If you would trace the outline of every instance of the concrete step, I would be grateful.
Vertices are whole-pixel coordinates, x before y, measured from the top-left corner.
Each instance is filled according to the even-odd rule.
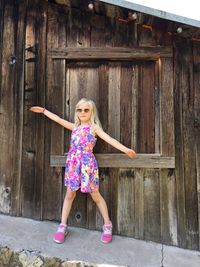
[[[15,256],[22,260],[24,265],[20,263],[19,267],[26,266],[31,267],[35,266],[56,267],[98,266],[106,266],[110,265],[119,266],[142,267],[200,267],[200,251],[192,251],[164,245],[156,243],[143,241],[132,238],[118,236],[114,236],[112,244],[103,244],[100,240],[101,232],[72,227],[68,227],[70,231],[66,239],[64,244],[56,244],[52,239],[53,235],[57,228],[58,223],[46,221],[38,221],[25,218],[0,215],[0,267],[4,267],[3,260],[5,261],[5,253],[7,249],[7,259],[11,254],[10,259]],[[42,265],[35,265],[37,261]],[[62,265],[64,264],[75,264],[73,265]],[[9,265],[15,267],[19,265]]]

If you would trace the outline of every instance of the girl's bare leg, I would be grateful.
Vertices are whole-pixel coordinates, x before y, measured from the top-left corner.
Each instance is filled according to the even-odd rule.
[[[62,210],[61,223],[63,224],[67,224],[67,220],[72,206],[72,204],[74,200],[76,195],[76,191],[70,191],[68,188],[67,190],[64,201]]]
[[[91,192],[90,194],[92,198],[97,205],[99,209],[101,214],[102,214],[104,220],[104,224],[109,224],[111,223],[108,212],[107,205],[104,199],[101,195],[99,191],[97,190],[93,190],[92,194]]]

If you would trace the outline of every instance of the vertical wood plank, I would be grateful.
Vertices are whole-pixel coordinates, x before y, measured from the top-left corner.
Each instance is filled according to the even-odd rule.
[[[107,132],[108,128],[108,77],[109,69],[108,64],[101,64],[99,67],[99,101],[98,105],[99,111],[99,117],[102,124],[103,129]],[[109,214],[110,216],[111,210],[110,212],[111,202],[111,184],[109,174],[109,169],[107,168],[100,168],[99,170],[100,186],[100,192],[104,198],[106,202],[108,207]],[[95,152],[100,153],[104,153],[108,151],[108,144],[99,138],[97,141],[97,144],[95,148]],[[100,230],[102,229],[103,221],[102,215],[100,213],[98,209],[96,209],[96,229]]]
[[[145,240],[150,240],[158,242],[160,242],[161,238],[160,227],[160,210],[159,206],[160,200],[160,195],[158,190],[159,188],[159,172],[154,170],[148,170],[144,171],[144,236]]]
[[[133,193],[134,201],[134,237],[139,239],[143,239],[144,235],[144,193],[143,180],[144,170],[142,169],[135,169],[134,172],[134,195]],[[140,68],[138,64],[135,64],[134,68],[133,77],[132,93],[133,97],[132,100],[132,135],[131,142],[132,146],[135,151],[138,151],[138,142],[137,138],[139,135],[138,123],[137,122],[140,114],[138,106],[139,90],[139,74]]]
[[[21,191],[21,176],[22,154],[23,127],[23,116],[24,94],[24,64],[25,66],[24,55],[25,51],[24,44],[26,28],[25,22],[27,3],[25,0],[24,2],[20,3],[18,9],[18,20],[17,33],[17,37],[16,44],[17,42],[16,53],[16,57],[17,59],[15,73],[15,82],[14,89],[15,97],[13,109],[15,114],[14,117],[15,122],[14,135],[15,145],[14,143],[13,154],[15,159],[13,169],[12,193],[11,200],[11,214],[19,217],[21,210],[21,200],[20,195]]]
[[[160,122],[160,151],[162,155],[167,156],[175,156],[174,125],[174,117],[173,78],[173,62],[169,59],[163,59],[159,60],[160,74]],[[177,215],[176,204],[176,190],[175,192],[176,184],[175,175],[173,171],[167,170],[160,170],[160,183],[161,223],[161,228],[162,242],[169,244],[177,245],[177,220],[176,213]]]
[[[0,123],[1,127],[0,132],[1,153],[0,160],[0,211],[4,213],[10,213],[11,199],[11,189],[13,170],[14,157],[13,156],[14,136],[13,134],[15,126],[13,104],[14,106],[14,82],[15,64],[10,64],[11,56],[15,55],[15,41],[14,37],[16,28],[14,19],[15,15],[14,5],[14,1],[10,1],[5,4],[3,16],[3,24],[1,36],[3,37],[1,45],[1,76],[0,99]]]
[[[198,228],[197,195],[196,166],[190,162],[195,162],[195,157],[196,159],[194,148],[195,137],[194,136],[194,124],[193,120],[194,112],[194,88],[192,70],[192,64],[187,62],[192,62],[191,56],[192,58],[191,43],[189,42],[184,43],[178,42],[176,43],[177,55],[176,60],[179,68],[179,72],[177,72],[176,77],[178,85],[177,90],[182,91],[182,98],[179,99],[178,106],[179,110],[181,106],[181,127],[178,125],[176,125],[180,127],[182,138],[182,150],[178,150],[176,146],[176,158],[182,160],[184,164],[179,163],[180,165],[176,170],[178,175],[177,179],[178,211],[179,243],[182,246],[193,249],[195,249],[199,246],[198,241]],[[182,169],[182,173],[179,173],[181,165]],[[182,174],[183,176],[179,175]]]
[[[35,156],[36,148],[35,144],[36,140],[36,126],[35,115],[29,111],[29,108],[35,104],[37,91],[37,79],[36,70],[37,52],[36,46],[38,34],[38,28],[35,26],[38,22],[37,7],[38,1],[28,1],[27,12],[26,31],[25,50],[26,48],[25,59],[25,79],[24,102],[24,108],[23,112],[24,116],[23,125],[23,140],[22,153],[21,190],[21,215],[25,217],[29,217],[34,218],[35,214],[35,209],[36,197],[35,193],[36,187],[35,164],[36,160]]]
[[[119,176],[118,190],[117,192],[118,196],[117,215],[117,224],[118,234],[130,236],[134,236],[135,228],[135,216],[134,218],[135,213],[134,208],[135,210],[134,195],[134,173],[132,170],[124,169],[120,169]]]
[[[139,84],[138,79],[139,69],[137,64],[136,63],[133,67],[133,74],[132,91],[132,114],[131,118],[132,122],[131,137],[131,145],[133,149],[137,152],[138,150],[138,142],[137,138],[138,134],[137,119],[139,115],[138,114],[138,94],[139,90],[138,85]]]
[[[173,83],[173,63],[171,59],[163,59],[161,60],[160,61],[160,95],[160,107],[161,133],[160,131],[161,144],[160,153],[163,155],[170,156],[174,156],[175,152],[174,135],[174,114]]]
[[[55,220],[60,220],[62,204],[62,168],[51,168],[49,164],[50,154],[63,154],[64,146],[64,129],[60,126],[45,118],[45,134],[46,138],[45,143],[45,165],[44,182],[43,205],[43,217],[46,219]],[[59,116],[63,118],[64,111],[64,107],[65,77],[65,63],[62,59],[55,62],[48,58],[47,65],[48,65],[47,74],[46,107]],[[65,47],[65,36],[63,33],[63,28],[59,29],[59,12],[52,6],[48,4],[47,36],[47,48],[56,48],[60,45]],[[59,142],[57,141],[59,136]]]
[[[132,236],[134,235],[134,225],[135,221],[134,214],[134,207],[135,203],[134,202],[134,172],[129,169],[120,169],[119,175],[118,190],[117,218],[118,228],[118,233],[120,234]],[[132,105],[133,97],[132,93],[133,81],[133,67],[131,63],[127,63],[125,64],[121,64],[121,68],[120,101],[120,127],[121,125],[120,136],[121,136],[120,140],[126,147],[131,147],[133,125],[132,124]]]
[[[135,216],[134,214],[135,220],[135,238],[142,239],[144,238],[144,188],[143,183],[144,169],[139,169],[135,170],[135,188],[134,193],[135,211]]]
[[[196,168],[195,164],[190,164],[195,161],[195,153],[194,146],[195,138],[194,134],[195,132],[193,119],[194,115],[194,93],[193,74],[192,51],[190,42],[188,42],[185,47],[186,52],[184,57],[182,57],[183,60],[184,76],[188,78],[182,80],[183,100],[183,133],[184,141],[183,145],[184,153],[184,159],[185,181],[185,189],[186,224],[187,235],[186,238],[187,244],[187,248],[196,249],[198,248],[198,215],[197,208],[198,210],[197,201],[197,187],[196,172]],[[184,62],[186,60],[187,63]]]
[[[160,170],[160,201],[161,223],[161,239],[162,243],[174,245],[178,245],[177,234],[177,223],[176,202],[176,181],[174,171],[172,170],[162,169],[164,170]]]
[[[182,108],[183,110],[182,103],[182,85],[180,79],[182,75],[182,70],[180,57],[178,49],[178,44],[176,44],[175,52],[174,67],[175,90],[175,106],[174,110],[175,118],[175,149],[176,153],[175,162],[176,167],[175,172],[176,177],[177,181],[177,218],[178,226],[177,224],[178,240],[178,244],[181,244],[182,247],[186,247],[186,232],[185,209],[185,202],[184,171],[184,167],[183,144],[183,133],[182,129],[183,125],[182,126],[183,119]]]
[[[154,123],[155,123],[154,97],[155,77],[155,64],[150,62],[145,62],[140,66],[141,70],[140,77],[139,95],[138,102],[139,100],[138,106],[139,110],[138,114],[141,114],[138,118],[138,129],[139,127],[138,134],[138,152],[143,153],[154,153],[155,151],[155,130],[154,132],[155,127]]]
[[[195,90],[194,101],[194,113],[195,141],[196,162],[197,180],[197,186],[198,206],[198,218],[200,218],[200,143],[199,127],[200,109],[200,105],[199,101],[200,97],[200,70],[199,65],[200,67],[200,48],[199,43],[194,43],[193,46],[193,50],[194,70],[194,86]],[[199,244],[199,248],[197,249],[200,249],[200,219],[198,220]]]
[[[3,31],[4,15],[4,0],[0,1],[0,51],[2,51],[3,45]],[[2,52],[0,55],[0,67],[2,64]],[[1,84],[1,79],[2,81],[1,75],[2,77],[2,73],[0,70],[0,86]],[[0,100],[1,102],[1,98],[0,96]],[[1,97],[1,93],[0,95]]]
[[[109,66],[109,76],[108,93],[108,97],[109,101],[108,104],[109,108],[108,112],[109,116],[108,118],[109,124],[109,128],[108,130],[112,137],[118,139],[116,140],[120,140],[120,90],[121,72],[121,68],[119,64],[117,63],[110,63]],[[115,149],[110,146],[109,148],[109,152],[114,152],[117,150]]]
[[[36,182],[35,191],[35,213],[34,217],[38,219],[43,219],[43,205],[44,175],[45,169],[44,171],[45,153],[45,122],[44,118],[39,118],[38,116],[38,120],[36,126],[36,151],[35,158],[36,156],[35,177],[35,184]],[[46,83],[46,45],[47,41],[46,37],[47,25],[47,4],[43,3],[39,3],[39,8],[40,12],[38,12],[39,20],[38,47],[37,74],[37,90],[36,101],[38,105],[45,107]]]
[[[133,98],[132,93],[133,73],[133,69],[132,64],[122,64],[121,68],[121,72],[120,77],[121,75],[120,94],[120,124],[121,128],[120,135],[120,140],[125,146],[130,147],[131,147],[131,143],[132,129],[133,128],[132,121],[132,100]]]
[[[109,134],[114,138],[120,141],[120,96],[121,66],[117,63],[110,63],[109,66],[109,72],[108,95],[108,134]],[[117,221],[118,219],[117,214],[118,198],[118,194],[116,193],[119,185],[119,169],[110,169],[109,172],[111,188],[117,190],[112,190],[111,193],[111,203],[110,207],[111,215],[111,219],[113,223],[114,228],[113,226],[114,233],[118,233],[118,225]],[[117,150],[116,149],[110,146],[108,146],[108,152],[114,152]]]
[[[155,62],[155,91],[154,89],[155,99],[154,103],[155,107],[155,153],[160,153],[160,108],[161,110],[160,103],[160,97],[161,79],[161,61],[160,59]]]

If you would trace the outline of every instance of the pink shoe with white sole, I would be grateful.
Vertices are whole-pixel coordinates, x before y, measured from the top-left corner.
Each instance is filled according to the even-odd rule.
[[[111,242],[112,240],[112,223],[108,224],[104,224],[103,227],[103,232],[101,236],[101,240],[103,243],[107,243],[106,244]]]
[[[66,236],[68,232],[67,227],[67,225],[61,224],[58,226],[57,232],[54,234],[53,240],[57,243],[63,243],[65,240],[65,236]]]

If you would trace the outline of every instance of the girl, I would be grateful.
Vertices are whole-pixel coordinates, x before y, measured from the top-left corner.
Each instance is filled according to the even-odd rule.
[[[72,131],[70,147],[66,161],[65,176],[65,186],[67,186],[67,190],[62,209],[61,223],[58,227],[57,231],[54,235],[53,240],[58,243],[63,243],[68,230],[67,229],[67,221],[71,208],[73,202],[76,195],[76,191],[80,188],[81,192],[90,194],[92,198],[96,203],[104,219],[103,232],[101,236],[101,241],[104,243],[108,243],[112,241],[112,224],[110,220],[106,203],[99,191],[99,176],[97,163],[93,153],[93,148],[96,142],[97,136],[119,150],[127,154],[131,158],[135,157],[135,151],[126,147],[105,133],[102,128],[99,120],[95,103],[91,100],[83,98],[77,103],[75,111],[74,123],[65,120],[44,108],[35,106],[30,109],[33,112],[42,113],[52,120]]]

